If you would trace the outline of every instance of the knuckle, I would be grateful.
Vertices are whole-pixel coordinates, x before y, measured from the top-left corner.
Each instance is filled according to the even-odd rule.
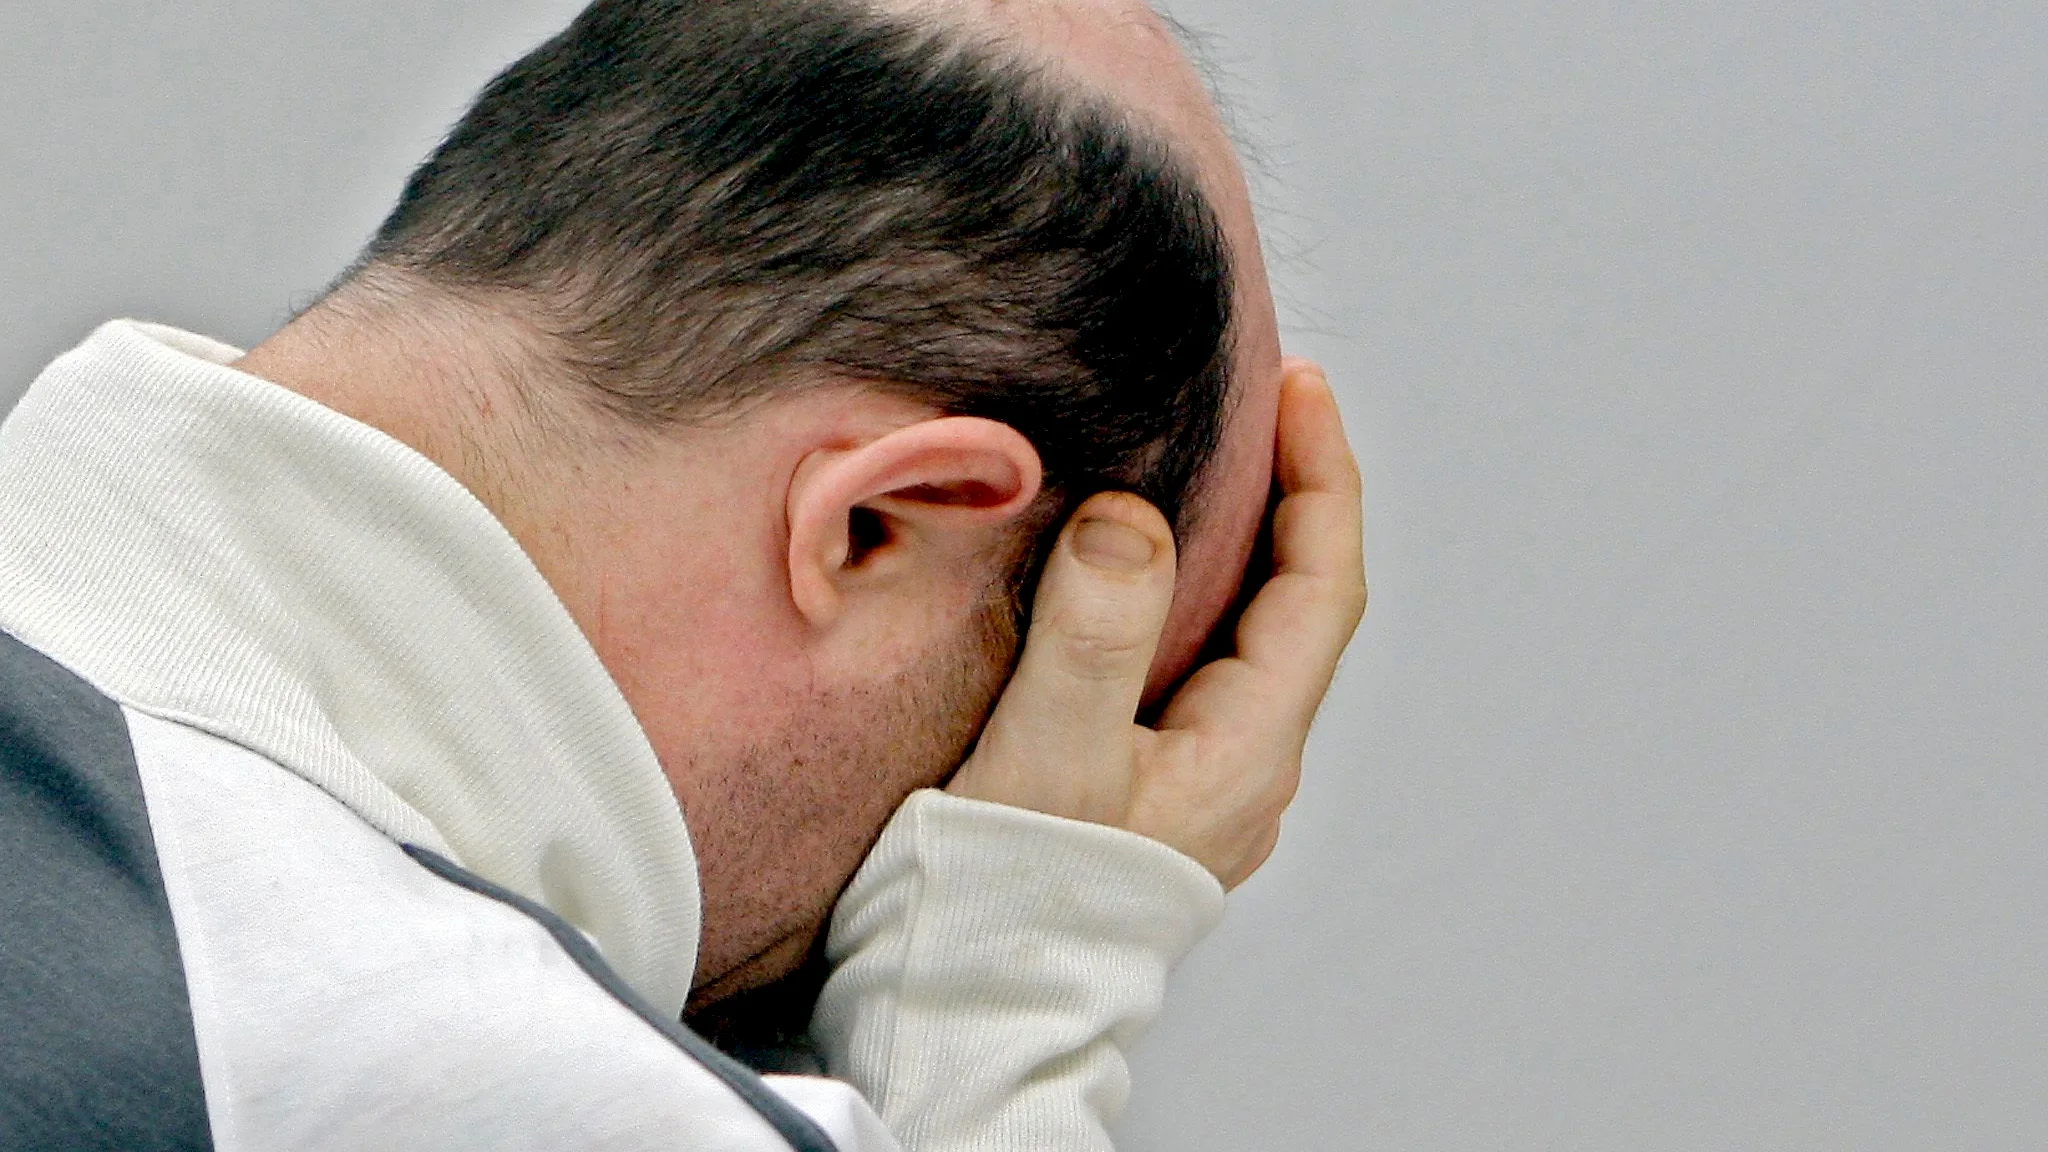
[[[1265,811],[1269,819],[1276,821],[1292,804],[1298,794],[1302,776],[1300,760],[1296,759],[1284,764],[1270,782],[1266,797]]]
[[[1233,889],[1242,884],[1265,865],[1277,849],[1281,834],[1280,826],[1276,823],[1265,828],[1240,851],[1235,862],[1219,878],[1223,880],[1226,888]]]
[[[1326,606],[1332,617],[1345,620],[1354,628],[1365,616],[1369,603],[1369,590],[1362,573],[1341,576],[1333,575],[1317,579],[1317,599]]]
[[[1074,672],[1085,677],[1099,679],[1123,678],[1149,666],[1154,639],[1139,621],[1097,608],[1063,613],[1056,633],[1058,650],[1062,663]]]
[[[1355,497],[1362,496],[1364,487],[1362,470],[1355,454],[1347,448],[1341,455],[1337,471],[1344,495]]]
[[[1264,822],[1276,820],[1291,804],[1299,788],[1302,774],[1300,757],[1266,754],[1259,757],[1244,768],[1245,785],[1243,810],[1248,818]]]
[[[1343,602],[1347,614],[1355,625],[1364,618],[1369,608],[1370,596],[1368,585],[1362,579],[1351,583],[1346,586]]]

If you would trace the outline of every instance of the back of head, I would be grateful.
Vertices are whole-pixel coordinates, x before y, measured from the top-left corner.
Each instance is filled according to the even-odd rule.
[[[1220,433],[1229,386],[1232,279],[1227,245],[1194,177],[1163,143],[1108,106],[973,30],[873,10],[851,0],[596,0],[568,29],[501,73],[414,176],[354,275],[361,285],[410,281],[486,307],[513,309],[538,332],[554,373],[619,418],[648,427],[715,416],[789,388],[827,381],[860,381],[957,415],[989,417],[1020,430],[1041,453],[1054,513],[1106,488],[1135,489],[1178,520]]]

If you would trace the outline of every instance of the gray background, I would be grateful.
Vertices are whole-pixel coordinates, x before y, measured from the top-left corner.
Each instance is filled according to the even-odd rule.
[[[1174,9],[1210,30],[1268,163],[1260,183],[1292,344],[1333,367],[1368,474],[1375,609],[1327,711],[1285,847],[1186,969],[1147,1048],[1124,1138],[1131,1149],[1572,1148],[2038,1148],[2048,1144],[2048,1031],[2043,687],[2048,317],[2048,5],[2017,3],[1387,3],[1185,0]],[[437,0],[382,4],[7,0],[0,21],[0,404],[102,317],[133,313],[252,343],[339,270],[419,158],[490,71],[571,15],[573,0]]]

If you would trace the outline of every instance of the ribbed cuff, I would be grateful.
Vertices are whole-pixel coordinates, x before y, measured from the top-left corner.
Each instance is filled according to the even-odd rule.
[[[1223,889],[1201,865],[1156,841],[1108,828],[926,790],[913,796],[896,815],[837,908],[827,945],[834,968],[812,1026],[832,1072],[862,1090],[908,1149],[1108,1148],[1107,1128],[1129,1094],[1124,1052],[1159,1011],[1168,971],[1221,918]]]

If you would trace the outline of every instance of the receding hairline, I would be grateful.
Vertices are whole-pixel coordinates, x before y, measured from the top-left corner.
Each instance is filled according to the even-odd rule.
[[[855,5],[882,17],[925,21],[978,47],[994,49],[1015,63],[1069,86],[1075,96],[1118,110],[1176,152],[1199,152],[1192,138],[1206,134],[1196,127],[1214,127],[1225,144],[1236,145],[1213,63],[1203,35],[1150,0],[854,0]],[[1183,110],[1194,114],[1185,118],[1163,115],[1149,102],[1131,98],[1108,73],[1075,66],[1076,53],[1061,51],[1049,30],[1057,26],[1072,30],[1107,27],[1138,33],[1137,41],[1162,50],[1156,61],[1192,80],[1201,100],[1183,102]]]
[[[1199,204],[1210,249],[1220,260],[1221,277],[1209,281],[1220,294],[1239,299],[1245,295],[1230,237],[1222,227],[1225,209],[1219,198],[1231,195],[1227,184],[1218,189],[1218,175],[1228,176],[1203,162],[1202,149],[1194,142],[1202,138],[1172,128],[1173,121],[1159,114],[1160,101],[1145,99],[1146,88],[1096,82],[1104,74],[1104,50],[1108,50],[1112,79],[1115,68],[1114,54],[1137,42],[1153,75],[1173,74],[1173,98],[1188,106],[1200,105],[1200,86],[1173,45],[1166,22],[1153,19],[1150,8],[1073,5],[1039,5],[1027,10],[1059,13],[1072,27],[1072,35],[1094,53],[1094,74],[1060,55],[1060,36],[1033,35],[1015,19],[1022,6],[997,11],[969,0],[965,3],[874,4],[855,0],[787,0],[772,6],[794,22],[806,9],[825,20],[819,27],[830,28],[833,17],[842,14],[857,21],[862,12],[877,26],[873,31],[856,34],[899,37],[908,62],[925,68],[951,70],[956,63],[969,72],[990,68],[1008,77],[989,80],[998,86],[1027,85],[1048,101],[1040,114],[1059,120],[1094,126],[1086,131],[1107,133],[1107,140],[1125,136],[1139,156],[1149,156],[1151,164],[1162,165],[1167,183],[1189,206]],[[425,230],[413,234],[402,230],[387,233],[396,238],[391,246],[371,249],[357,271],[370,274],[378,269],[409,274],[384,287],[398,287],[407,282],[451,297],[451,303],[483,304],[482,312],[525,314],[533,304],[540,335],[559,340],[573,355],[538,357],[539,367],[562,369],[571,396],[589,400],[575,385],[611,370],[612,364],[602,360],[617,349],[602,342],[610,334],[601,326],[612,322],[608,313],[597,313],[595,320],[579,331],[581,295],[573,290],[557,300],[549,292],[545,260],[529,266],[539,278],[520,271],[500,281],[493,267],[479,263],[476,279],[466,277],[461,248],[478,236],[497,239],[481,229],[469,233],[470,241],[454,229],[436,237],[434,219],[439,209],[430,209],[416,219],[425,222]],[[1200,461],[1191,468],[1168,462],[1179,456],[1178,440],[1162,439],[1131,447],[1135,454],[1101,458],[1113,462],[1117,471],[1135,476],[1152,476],[1156,465],[1164,467],[1157,475],[1181,477],[1170,485],[1173,505],[1180,511],[1176,523],[1193,523],[1208,503],[1214,438],[1244,392],[1246,359],[1236,351],[1243,343],[1237,332],[1239,309],[1223,304],[1216,317],[1225,323],[1204,336],[1213,338],[1210,368],[1201,373],[1209,378],[1200,407],[1207,411],[1201,422],[1209,427],[1202,440],[1211,446],[1198,452],[1190,450],[1187,461]],[[760,356],[735,350],[735,378],[758,369],[765,372],[808,365],[824,369],[824,381],[835,375],[834,367],[848,370],[847,383],[867,385],[894,392],[886,381],[897,380],[890,365],[869,365],[857,358],[840,362],[828,356],[808,361],[803,354],[784,360],[782,350]],[[752,388],[705,388],[702,395],[643,405],[639,378],[623,378],[627,387],[603,390],[600,403],[617,411],[654,414],[645,423],[650,429],[671,421],[679,411],[703,416],[705,400],[754,394]],[[907,387],[903,392],[917,399],[929,383],[914,366],[901,380]],[[1094,476],[1096,465],[1068,450],[1075,476]],[[638,4],[625,0],[611,7],[615,28],[632,28],[639,19],[620,25],[616,19],[621,12],[633,12]],[[416,264],[406,258],[414,235],[424,238],[426,259]],[[637,372],[642,362],[658,367],[667,362],[659,356],[639,356],[640,345],[626,348],[636,356],[631,369]],[[708,367],[722,370],[724,357],[712,343],[703,354]],[[1063,450],[1085,446],[1064,435],[1051,435],[1047,442]],[[740,13],[728,18],[735,37],[748,25],[742,4]],[[438,266],[433,251],[445,243],[456,258]],[[451,181],[463,180],[463,169],[456,165],[443,170]],[[1108,28],[1083,18],[1110,11]],[[1041,107],[1020,95],[1016,107],[1030,109]],[[656,5],[646,12],[649,20],[670,9]],[[454,200],[422,202],[462,205],[459,191]],[[559,302],[563,310],[559,317],[551,314],[549,307]],[[480,289],[493,300],[469,299]],[[1205,131],[1214,120],[1205,115],[1199,126]],[[1021,381],[1038,379],[1028,370],[1019,377]],[[362,277],[368,288],[378,279],[375,275]],[[1133,20],[1140,21],[1141,34],[1130,31]],[[595,348],[598,359],[578,359]],[[1132,284],[1118,289],[1128,301]],[[1154,306],[1155,316],[1179,315],[1175,311],[1161,312]],[[1146,296],[1141,283],[1134,287],[1141,299]],[[980,13],[991,13],[992,19],[974,19]],[[1112,154],[1122,154],[1121,146],[1111,145]],[[758,397],[764,402],[771,397],[764,389]],[[868,370],[878,366],[881,374],[871,376]],[[439,166],[441,152],[431,162]],[[584,344],[593,332],[597,340]],[[469,152],[470,163],[478,153]],[[1006,106],[999,96],[997,107]],[[1096,155],[1091,149],[1080,154]]]

